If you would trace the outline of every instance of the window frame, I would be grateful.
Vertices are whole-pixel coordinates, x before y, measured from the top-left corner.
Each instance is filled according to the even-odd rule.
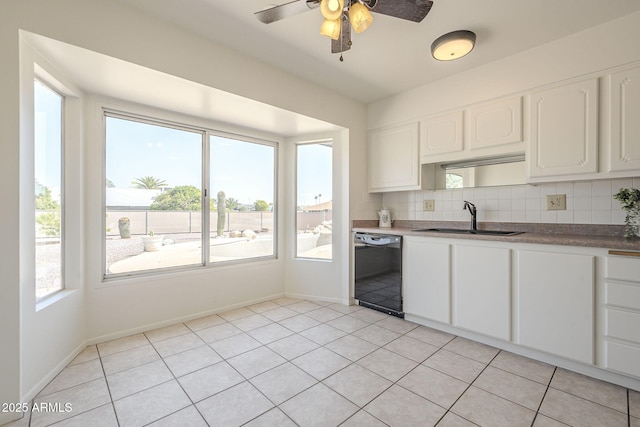
[[[34,149],[33,166],[33,176],[34,182],[33,188],[35,188],[35,177],[36,173],[35,154],[35,83],[38,82],[52,92],[60,97],[60,161],[59,165],[60,169],[60,263],[59,267],[60,279],[60,288],[54,291],[41,296],[36,295],[37,284],[38,284],[35,274],[37,270],[37,260],[34,259],[34,293],[36,306],[59,293],[66,290],[66,228],[65,224],[66,198],[66,161],[65,157],[66,143],[67,96],[63,91],[58,89],[62,87],[62,83],[50,75],[35,62],[34,66],[33,83],[33,116],[34,132],[33,145]],[[36,256],[36,242],[34,238],[34,257]],[[34,225],[35,225],[36,208],[34,203]],[[34,194],[34,201],[35,203],[35,191]]]
[[[223,267],[233,265],[274,260],[278,260],[278,195],[279,169],[278,164],[280,145],[278,141],[217,129],[209,123],[195,123],[188,117],[181,117],[177,120],[170,116],[180,116],[179,112],[171,115],[158,112],[150,114],[141,114],[129,111],[132,109],[119,109],[103,106],[100,107],[102,143],[102,173],[101,180],[102,184],[101,193],[102,231],[101,243],[102,253],[101,268],[102,282],[105,283],[125,279],[139,278]],[[200,264],[193,264],[121,273],[107,273],[106,256],[106,219],[105,214],[107,210],[106,201],[106,149],[107,145],[106,136],[106,117],[110,117],[191,132],[200,133],[202,138],[201,193],[201,231],[202,243],[201,260]],[[211,199],[210,180],[211,173],[210,160],[210,140],[212,136],[227,138],[243,142],[265,145],[273,148],[273,192],[274,196],[273,222],[274,226],[273,237],[273,255],[210,262],[211,216],[210,203]]]
[[[207,132],[207,159],[210,159],[210,141],[212,136],[220,137],[242,142],[267,146],[273,148],[273,229],[272,254],[263,256],[224,261],[210,262],[210,245],[207,245],[207,262],[205,266],[211,265],[217,266],[240,264],[251,260],[255,261],[274,260],[278,259],[278,200],[279,154],[280,145],[277,142],[218,130],[209,129]],[[209,175],[204,179],[208,178],[207,185],[210,183],[210,164],[207,164]],[[211,235],[210,222],[209,222],[209,240]],[[207,209],[211,205],[207,202]],[[210,214],[206,218],[210,218]]]
[[[298,180],[299,162],[298,151],[301,146],[320,145],[329,145],[331,148],[331,177],[332,181],[331,185],[333,194],[334,178],[333,174],[334,158],[334,138],[323,138],[321,139],[301,141],[295,143],[294,178],[294,201],[293,205],[294,211],[293,232],[294,236],[293,243],[293,258],[299,260],[322,262],[330,263],[334,261],[333,248],[334,242],[332,238],[332,254],[331,259],[315,257],[307,257],[298,255],[298,214],[297,210],[298,204]]]

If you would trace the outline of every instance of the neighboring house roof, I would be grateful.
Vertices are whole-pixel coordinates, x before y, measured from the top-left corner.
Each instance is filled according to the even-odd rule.
[[[153,201],[163,190],[154,190],[130,188],[106,188],[106,206],[109,207],[149,208]]]
[[[332,201],[326,201],[328,202],[321,203],[319,204],[302,207],[302,211],[310,212],[317,211],[331,211],[332,209]]]

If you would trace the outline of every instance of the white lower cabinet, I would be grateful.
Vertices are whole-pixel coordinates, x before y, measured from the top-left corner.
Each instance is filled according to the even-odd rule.
[[[511,250],[506,248],[456,245],[454,249],[453,312],[453,324],[459,327],[493,337],[509,341],[511,337],[511,291],[511,279],[510,258]]]
[[[595,257],[589,255],[528,251],[518,251],[516,297],[517,315],[517,342],[522,345],[570,359],[590,364],[594,364],[594,296],[595,284],[594,267]]]
[[[561,246],[404,236],[403,260],[404,311],[410,319],[437,328],[433,321],[443,324],[444,331],[463,334],[468,331],[495,343],[503,342],[521,346],[524,352],[540,352],[566,360],[569,365],[576,362],[609,371],[613,383],[618,373],[640,381],[640,254],[614,250],[607,257],[607,250],[600,248],[574,248]]]
[[[403,304],[403,312],[444,323],[450,323],[450,245],[445,243],[434,243],[430,240],[419,237],[406,236],[404,240],[403,265],[403,287],[404,291]]]
[[[609,369],[639,377],[640,375],[640,257],[608,256],[607,260],[605,286],[605,315],[606,323],[604,344],[605,348],[605,361],[604,366]]]

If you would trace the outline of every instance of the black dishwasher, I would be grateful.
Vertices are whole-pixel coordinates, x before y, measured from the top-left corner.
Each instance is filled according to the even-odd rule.
[[[402,309],[402,237],[394,235],[362,233],[355,233],[354,239],[355,255],[355,296],[360,305],[387,313],[404,319]]]

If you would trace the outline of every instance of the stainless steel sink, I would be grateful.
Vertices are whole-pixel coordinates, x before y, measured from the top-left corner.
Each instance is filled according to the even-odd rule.
[[[419,232],[432,232],[450,234],[466,234],[485,235],[506,236],[510,236],[525,233],[521,231],[513,231],[491,230],[475,230],[461,229],[439,228],[427,228],[425,229],[415,229],[410,231]]]

